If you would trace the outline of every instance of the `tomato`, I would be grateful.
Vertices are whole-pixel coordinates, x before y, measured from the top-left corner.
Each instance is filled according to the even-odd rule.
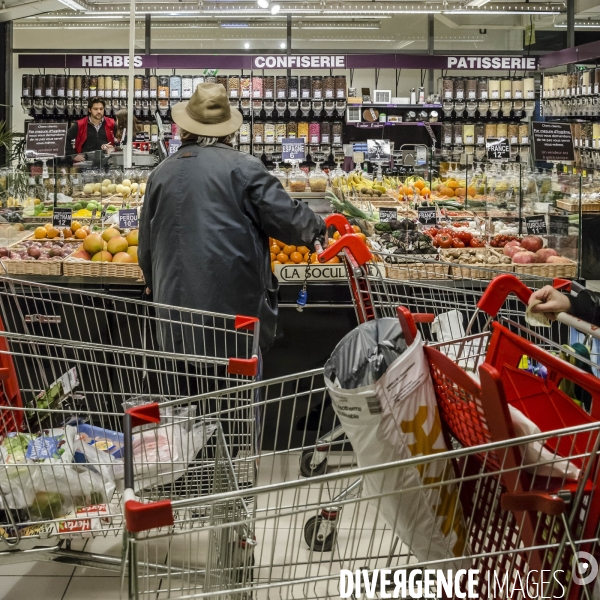
[[[459,239],[463,241],[467,246],[471,240],[473,236],[470,232],[466,231],[459,231],[454,234],[454,237]]]
[[[452,239],[449,235],[444,233],[440,233],[434,238],[434,242],[437,242],[436,246],[444,249],[451,248],[453,243]]]
[[[469,245],[474,248],[481,247],[485,247],[485,241],[479,238],[473,237],[470,241]]]
[[[452,247],[455,248],[464,248],[465,246],[465,242],[460,239],[455,237],[452,241]]]

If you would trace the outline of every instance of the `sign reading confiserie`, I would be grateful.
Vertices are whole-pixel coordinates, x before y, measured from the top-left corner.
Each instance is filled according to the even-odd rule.
[[[253,56],[253,68],[258,69],[301,69],[346,68],[346,57],[343,55],[311,55],[293,55],[289,56],[285,55],[257,56]]]

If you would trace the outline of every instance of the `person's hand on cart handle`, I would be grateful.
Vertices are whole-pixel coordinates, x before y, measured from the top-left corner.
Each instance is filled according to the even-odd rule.
[[[547,318],[551,320],[556,320],[557,313],[566,312],[570,312],[571,308],[571,302],[568,296],[549,285],[533,292],[529,300],[530,305],[537,300],[539,303],[532,307],[531,311],[535,313],[544,313]]]

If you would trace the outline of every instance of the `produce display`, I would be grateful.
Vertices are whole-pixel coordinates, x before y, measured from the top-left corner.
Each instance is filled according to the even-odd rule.
[[[305,265],[318,263],[317,253],[311,252],[307,246],[300,246],[290,245],[272,238],[269,239],[271,266],[273,273],[275,270],[275,266],[279,264],[292,264]],[[339,263],[340,259],[336,256],[326,262],[332,264]],[[335,241],[331,238],[330,243]],[[356,226],[356,230],[361,230]]]
[[[81,234],[77,238],[83,240],[77,250],[71,256],[72,259],[78,259],[86,261],[99,262],[128,263],[137,263],[138,229],[132,230],[126,233],[115,227],[111,227],[104,230],[100,233],[93,232],[88,229],[80,228],[75,231],[75,235],[81,231],[86,235]]]

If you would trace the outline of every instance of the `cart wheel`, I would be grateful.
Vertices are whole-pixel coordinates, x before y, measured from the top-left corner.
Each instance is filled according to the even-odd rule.
[[[330,532],[324,540],[319,540],[317,536],[317,532],[320,524],[323,519],[321,515],[316,515],[318,516],[311,517],[306,523],[304,527],[304,538],[308,546],[316,552],[327,552],[331,551],[335,540],[336,533],[335,529],[331,530]]]
[[[313,450],[307,450],[302,453],[300,460],[300,472],[302,476],[306,477],[310,477],[324,474],[326,470],[327,466],[327,458],[313,468],[311,464],[314,452]]]

